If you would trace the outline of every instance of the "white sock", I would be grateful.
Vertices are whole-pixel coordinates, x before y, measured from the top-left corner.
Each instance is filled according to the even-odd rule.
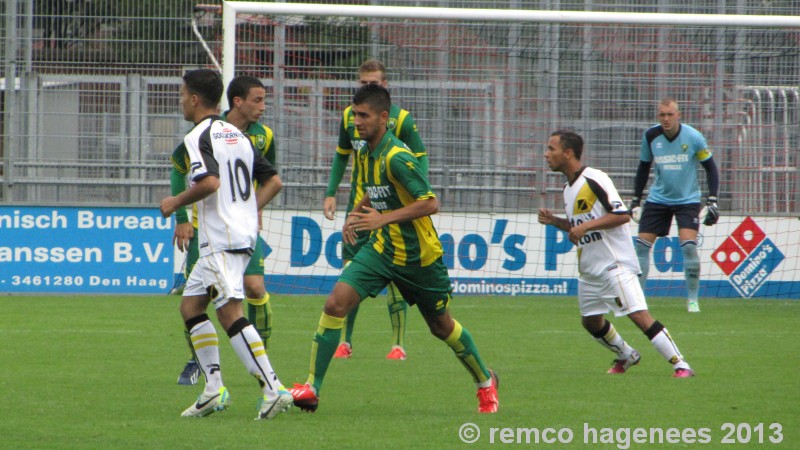
[[[277,396],[277,391],[282,385],[274,371],[265,350],[263,342],[257,330],[248,321],[246,325],[237,332],[230,336],[231,343],[237,355],[247,369],[249,373],[258,379],[259,383],[262,387],[263,393],[269,398],[273,398]],[[237,326],[235,323],[232,329]]]
[[[194,349],[197,361],[203,372],[206,380],[205,393],[210,394],[216,394],[223,385],[220,363],[218,340],[218,336],[214,326],[210,320],[206,320],[194,326],[189,332],[192,345]]]
[[[609,326],[608,331],[603,335],[594,337],[596,341],[606,348],[616,353],[619,360],[620,359],[627,359],[633,353],[634,349],[626,343],[616,330],[614,326],[610,322],[606,322]]]
[[[684,369],[690,369],[689,365],[685,360],[669,334],[668,330],[664,326],[655,336],[651,338],[651,343],[655,348],[673,367],[675,369],[683,368]]]

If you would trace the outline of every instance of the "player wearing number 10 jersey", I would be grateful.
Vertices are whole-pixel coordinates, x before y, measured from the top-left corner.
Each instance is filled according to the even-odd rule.
[[[180,311],[189,334],[192,346],[206,381],[204,391],[181,415],[185,417],[201,417],[226,409],[229,403],[228,391],[223,383],[216,329],[205,312],[212,302],[220,325],[224,328],[237,355],[251,375],[256,378],[262,391],[257,419],[270,419],[291,407],[293,397],[282,386],[270,363],[258,332],[243,315],[241,302],[244,298],[243,275],[255,247],[258,230],[258,211],[276,196],[282,185],[277,173],[238,128],[220,119],[215,113],[223,91],[221,78],[215,71],[200,69],[185,73],[180,91],[180,104],[185,119],[194,123],[195,127],[184,139],[190,162],[191,187],[177,196],[166,197],[161,203],[161,212],[167,218],[180,207],[197,203],[199,246],[200,258],[191,273],[183,293]]]

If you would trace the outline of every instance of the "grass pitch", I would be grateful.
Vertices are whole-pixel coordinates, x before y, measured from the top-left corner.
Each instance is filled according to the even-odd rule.
[[[513,443],[564,448],[800,448],[800,388],[797,371],[800,366],[800,336],[796,325],[800,312],[799,301],[702,299],[700,314],[687,314],[683,299],[650,299],[651,313],[667,327],[698,375],[694,379],[673,380],[670,367],[627,318],[612,319],[623,337],[642,353],[642,362],[624,375],[605,375],[614,355],[598,345],[581,327],[575,298],[568,297],[455,297],[452,315],[471,331],[487,364],[501,375],[499,414],[478,415],[474,385],[447,346],[430,335],[415,307],[410,310],[406,344],[409,358],[402,362],[385,360],[392,337],[384,299],[371,299],[362,305],[354,333],[354,356],[349,360],[334,360],[323,385],[319,410],[313,416],[295,409],[270,421],[254,421],[260,389],[240,364],[219,327],[224,379],[234,404],[227,411],[201,419],[180,418],[180,412],[192,402],[203,387],[175,384],[188,355],[178,311],[179,297],[157,296],[1,296],[0,351],[3,411],[0,429],[1,448],[338,448],[467,448],[462,439],[476,438],[464,424],[473,423],[481,433],[472,448],[484,448]],[[323,297],[273,296],[274,327],[270,358],[284,385],[305,381],[312,333],[317,328]]]

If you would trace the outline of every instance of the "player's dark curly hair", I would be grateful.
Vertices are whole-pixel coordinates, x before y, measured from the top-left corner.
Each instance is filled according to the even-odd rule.
[[[391,106],[391,99],[387,89],[377,84],[369,84],[360,87],[354,94],[352,102],[357,105],[366,103],[375,111],[379,113],[390,110]]]
[[[220,74],[214,70],[206,69],[197,69],[188,71],[182,77],[183,81],[187,88],[188,92],[198,96],[205,107],[212,108],[217,108],[223,93],[223,83]]]
[[[235,97],[246,99],[251,88],[265,88],[262,82],[258,78],[250,76],[237,76],[231,81],[227,89],[227,98],[229,106],[233,106]]]
[[[577,160],[581,159],[584,143],[582,137],[573,131],[569,130],[558,130],[550,134],[552,136],[559,136],[560,143],[563,149],[571,149]]]

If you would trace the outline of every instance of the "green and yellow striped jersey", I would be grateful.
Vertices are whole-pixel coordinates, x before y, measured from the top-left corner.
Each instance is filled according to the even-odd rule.
[[[392,104],[389,113],[389,117],[386,128],[403,143],[407,146],[416,158],[427,157],[427,151],[418,133],[416,124],[410,113],[396,105]],[[351,105],[344,110],[340,128],[337,153],[348,156],[353,153],[357,153],[366,144],[359,136],[354,124],[354,116]],[[353,158],[351,173],[351,189],[347,209],[348,213],[362,199],[364,192],[361,181],[362,177],[362,169],[359,165],[358,158]],[[427,160],[423,170],[427,177]],[[336,193],[328,192],[328,196]]]
[[[428,180],[413,152],[397,136],[387,132],[374,150],[370,150],[366,143],[356,155],[356,160],[360,167],[361,187],[369,197],[372,207],[384,214],[418,201],[435,197]],[[418,265],[424,267],[436,261],[443,253],[442,246],[429,215],[409,222],[390,224],[371,233],[370,240],[365,244],[392,261],[393,264],[401,266]]]

